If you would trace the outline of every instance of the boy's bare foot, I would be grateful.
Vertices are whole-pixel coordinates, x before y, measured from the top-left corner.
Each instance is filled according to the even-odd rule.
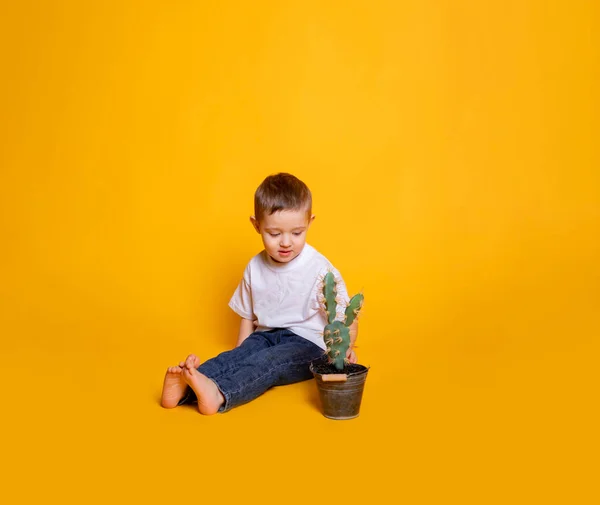
[[[200,364],[200,360],[195,354],[191,354],[186,358],[185,363],[181,363],[179,364],[182,368],[186,367],[190,367],[196,369],[197,369]]]
[[[194,391],[196,395],[198,404],[198,409],[201,414],[210,415],[217,413],[224,401],[224,397],[214,382],[204,375],[197,371],[195,367],[188,367],[186,361],[186,365],[183,369],[182,374],[185,381]]]
[[[174,366],[167,369],[164,380],[161,401],[161,405],[165,408],[172,408],[176,407],[181,399],[184,395],[187,388],[187,384],[182,375],[182,366]]]
[[[184,395],[187,388],[187,384],[183,377],[182,373],[183,367],[187,365],[188,363],[195,368],[199,367],[200,362],[199,358],[193,354],[188,356],[185,362],[180,362],[179,366],[169,367],[165,375],[161,399],[161,403],[164,408],[172,408],[176,407],[181,399]]]

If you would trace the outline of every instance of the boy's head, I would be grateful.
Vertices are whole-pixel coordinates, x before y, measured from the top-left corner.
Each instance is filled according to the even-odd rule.
[[[254,202],[255,215],[250,218],[255,229],[261,235],[266,251],[273,260],[283,263],[288,263],[300,254],[305,245],[307,231],[314,218],[312,214],[312,197],[309,188],[301,181],[293,175],[285,173],[279,173],[267,177],[256,190]]]

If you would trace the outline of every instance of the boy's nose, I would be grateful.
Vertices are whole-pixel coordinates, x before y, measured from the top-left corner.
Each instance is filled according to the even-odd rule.
[[[289,247],[291,246],[290,239],[283,236],[280,242],[280,246],[283,247]]]

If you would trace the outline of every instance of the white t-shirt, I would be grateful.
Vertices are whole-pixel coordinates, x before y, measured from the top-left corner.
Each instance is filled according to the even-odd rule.
[[[300,254],[289,263],[276,263],[264,250],[252,258],[245,269],[243,277],[228,305],[242,318],[259,321],[256,331],[265,331],[276,328],[285,328],[325,349],[322,333],[327,322],[326,317],[320,307],[318,290],[326,273],[330,270],[336,278],[338,299],[343,302],[337,304],[337,319],[343,320],[344,312],[349,299],[346,287],[340,274],[326,258],[307,243]]]

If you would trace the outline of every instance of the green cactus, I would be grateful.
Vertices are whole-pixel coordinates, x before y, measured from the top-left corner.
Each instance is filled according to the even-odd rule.
[[[343,370],[346,363],[346,352],[350,345],[350,338],[349,327],[354,321],[360,312],[365,297],[361,294],[354,295],[345,310],[345,317],[343,322],[336,320],[337,309],[336,288],[336,281],[332,272],[328,272],[323,279],[323,305],[327,318],[328,323],[324,329],[323,337],[326,345],[329,362],[333,364],[337,370]]]

